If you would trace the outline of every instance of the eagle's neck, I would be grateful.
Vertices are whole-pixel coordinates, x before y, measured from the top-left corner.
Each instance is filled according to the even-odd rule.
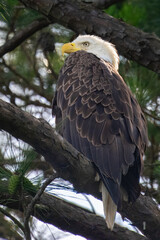
[[[119,64],[119,58],[117,54],[116,49],[115,51],[108,49],[108,51],[104,51],[104,50],[97,51],[93,49],[92,51],[86,51],[89,52],[95,55],[99,58],[104,60],[104,61],[108,62],[117,70],[118,70]]]

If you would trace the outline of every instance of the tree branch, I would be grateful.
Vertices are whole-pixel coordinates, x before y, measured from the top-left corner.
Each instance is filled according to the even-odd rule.
[[[5,60],[3,58],[2,60],[2,64],[3,62],[4,66],[8,68],[18,79],[15,79],[14,82],[18,83],[16,84],[21,84],[25,86],[23,87],[29,88],[29,89],[34,91],[37,94],[41,96],[46,98],[47,100],[47,101],[51,102],[53,97],[52,98],[51,94],[45,94],[45,91],[42,91],[41,87],[38,86],[31,82],[30,79],[29,79],[21,74],[12,66],[7,64]],[[5,90],[1,89],[1,92]],[[5,79],[4,82],[5,84]],[[48,107],[47,105],[46,107]]]
[[[115,224],[114,230],[110,231],[107,227],[104,218],[101,217],[77,206],[49,194],[44,193],[39,200],[35,206],[33,212],[32,210],[32,215],[38,219],[46,223],[52,224],[65,231],[68,231],[74,234],[77,234],[93,240],[101,239],[102,240],[115,240],[119,239],[128,240],[128,239],[133,240],[146,240],[146,238],[134,232],[130,231]],[[3,205],[10,207],[10,208],[22,210],[21,202],[19,201],[18,196],[12,200],[12,197],[7,195],[3,196],[0,192],[0,199],[3,199]],[[25,205],[28,205],[28,201],[32,201],[32,197],[30,196],[25,197],[26,201]],[[10,201],[7,200],[10,199]]]
[[[37,119],[28,113],[23,111],[17,107],[13,105],[0,100],[0,128],[8,132],[13,136],[22,140],[30,145],[39,153],[44,156],[47,161],[50,162],[53,167],[59,174],[63,179],[68,180],[81,192],[87,192],[96,196],[97,192],[99,183],[95,184],[96,188],[95,190],[92,186],[95,175],[95,171],[92,166],[91,162],[81,154],[75,149],[52,128],[45,120],[41,119]],[[77,179],[81,179],[81,182],[75,180]],[[80,177],[84,175],[84,180]],[[86,189],[85,185],[88,186]]]
[[[16,33],[13,38],[7,41],[4,45],[0,47],[0,57],[1,57],[8,52],[9,52],[13,50],[17,47],[24,41],[36,32],[45,27],[49,25],[51,22],[45,18],[41,19],[38,19],[33,22],[24,29]]]
[[[124,1],[125,0],[79,0],[77,1],[82,3],[80,4],[86,4],[85,6],[88,4],[90,7],[91,5],[96,7],[97,8],[101,9],[105,9],[117,3]]]
[[[160,39],[154,35],[146,33],[117,19],[114,18],[95,8],[88,9],[88,7],[81,6],[81,4],[74,0],[65,0],[67,1],[59,0],[54,1],[52,0],[38,0],[19,0],[26,6],[34,9],[47,16],[51,21],[55,21],[71,29],[77,33],[80,34],[84,33],[96,35],[115,44],[118,50],[119,54],[129,59],[133,60],[146,67],[160,74]]]
[[[56,132],[46,121],[36,118],[18,108],[13,105],[0,100],[0,128],[6,131],[15,137],[20,139],[31,145],[36,151],[45,157],[46,161],[49,161],[58,173],[60,177],[69,181],[74,185],[75,189],[79,192],[84,192],[92,195],[100,199],[101,197],[99,191],[99,183],[94,181],[95,177],[95,171],[90,161],[88,160],[61,137]],[[153,200],[149,197],[141,196],[135,203],[131,205],[124,203],[124,208],[119,212],[125,217],[131,220],[146,236],[152,238],[150,239],[158,240],[160,235],[160,212],[157,206]],[[143,222],[145,222],[147,227],[146,229],[143,229]]]
[[[6,216],[10,218],[24,233],[25,231],[24,226],[13,216],[6,210],[0,207],[0,212],[4,214]]]

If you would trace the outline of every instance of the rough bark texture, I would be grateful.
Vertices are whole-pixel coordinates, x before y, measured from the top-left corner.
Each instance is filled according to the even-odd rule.
[[[68,231],[74,234],[78,234],[90,239],[91,240],[122,240],[146,240],[146,238],[140,235],[125,228],[119,227],[121,226],[115,225],[113,232],[107,228],[104,218],[101,217],[94,214],[75,205],[73,205],[65,201],[51,195],[44,193],[41,197],[37,204],[35,205],[34,210],[31,214],[38,219],[46,223],[52,224],[64,231]],[[21,204],[17,196],[12,202],[12,197],[8,195],[4,195],[0,194],[0,199],[4,199],[2,205],[9,207],[13,209],[17,209],[23,211]],[[32,200],[32,196],[28,196],[24,199],[26,200],[25,205],[27,205]],[[10,199],[10,201],[7,200]]]
[[[82,4],[80,5],[85,4],[84,6],[86,7],[95,6],[97,8],[101,9],[105,9],[116,3],[118,3],[123,1],[125,0],[78,0],[76,1]]]
[[[117,49],[120,54],[129,59],[133,60],[146,67],[160,74],[160,40],[155,35],[146,33],[140,30],[121,21],[110,16],[95,8],[91,7],[88,8],[87,5],[82,4],[74,0],[71,1],[67,0],[45,0],[47,1],[39,0],[19,0],[23,3],[28,7],[32,8],[40,12],[48,17],[49,19],[61,24],[71,29],[80,34],[84,33],[97,35],[115,44]]]
[[[151,197],[147,196],[143,196],[141,195],[133,205],[130,205],[125,202],[123,202],[123,205],[121,213],[122,216],[130,216],[129,218],[133,223],[134,226],[136,222],[136,226],[143,232],[143,234],[149,238],[154,239],[160,239],[160,229],[156,226],[160,226],[160,214],[159,216],[160,210],[159,212],[158,206],[152,199]],[[153,218],[151,217],[154,216]],[[147,222],[146,220],[147,218]]]
[[[73,147],[64,140],[54,131],[50,125],[43,120],[37,119],[29,114],[10,104],[0,100],[0,128],[6,131],[15,137],[21,139],[31,145],[36,151],[44,156],[46,160],[50,162],[57,171],[61,177],[70,181],[78,192],[85,192],[91,194],[97,198],[101,198],[98,189],[98,184],[94,182],[95,173],[93,168],[90,162],[73,148]],[[160,212],[155,202],[149,197],[142,196],[132,205],[125,204],[123,208],[120,212],[123,216],[129,219],[148,237],[155,240],[159,240],[160,232]],[[144,221],[146,225],[146,229],[143,229]]]

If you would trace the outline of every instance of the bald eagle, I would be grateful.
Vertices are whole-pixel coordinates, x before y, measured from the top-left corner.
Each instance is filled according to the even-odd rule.
[[[55,98],[53,102],[53,114],[55,107],[59,108],[62,118],[62,131],[63,137],[79,151],[92,161],[101,179],[101,187],[105,218],[108,228],[113,229],[116,211],[120,207],[123,196],[130,202],[134,202],[140,194],[139,178],[142,167],[142,158],[148,141],[146,123],[143,113],[137,101],[118,72],[119,61],[119,57],[115,48],[112,44],[98,37],[91,35],[79,35],[73,42],[62,45],[62,53],[68,53],[69,55],[65,61],[65,63],[60,72],[57,86],[57,90]]]

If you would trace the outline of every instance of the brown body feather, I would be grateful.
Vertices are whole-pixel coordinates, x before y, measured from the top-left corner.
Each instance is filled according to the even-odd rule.
[[[62,114],[62,129],[63,135],[75,148],[81,152],[93,162],[114,204],[119,207],[121,200],[121,196],[120,185],[124,188],[128,195],[128,200],[134,202],[140,193],[139,180],[143,155],[147,142],[147,132],[145,119],[140,107],[133,95],[117,71],[107,62],[98,58],[93,54],[83,51],[79,51],[69,55],[60,73],[57,88],[56,98],[53,105],[53,113],[56,103]]]

